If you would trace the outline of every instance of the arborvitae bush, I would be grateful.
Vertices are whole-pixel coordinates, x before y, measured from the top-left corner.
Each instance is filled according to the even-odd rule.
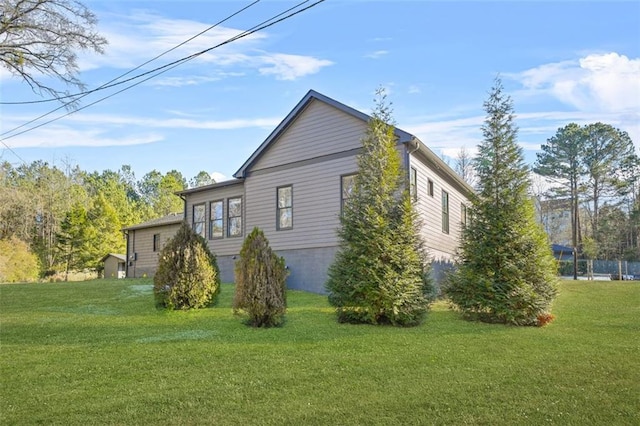
[[[157,306],[169,309],[191,309],[205,307],[214,304],[220,289],[220,277],[216,258],[210,251],[204,238],[194,232],[188,224],[184,222],[174,237],[165,245],[160,254],[159,266],[154,278],[154,293]]]
[[[430,270],[420,233],[418,218],[408,191],[408,178],[396,147],[396,140],[389,110],[385,103],[384,92],[370,121],[366,136],[362,139],[363,151],[358,157],[358,173],[355,178],[355,185],[341,215],[341,227],[338,231],[341,245],[334,262],[329,269],[326,287],[329,293],[329,301],[336,309],[339,322],[379,324],[390,324],[400,326],[413,326],[422,322],[428,309],[432,288],[429,274]]]
[[[248,317],[247,324],[256,327],[269,327],[282,325],[286,311],[286,286],[285,281],[288,274],[283,258],[276,255],[271,248],[262,230],[254,228],[244,241],[240,254],[240,258],[235,265],[235,295],[233,305],[234,313],[239,314],[244,313]]]
[[[485,139],[479,146],[479,153],[474,163],[479,180],[477,196],[473,198],[472,219],[463,231],[457,268],[448,278],[445,293],[454,305],[469,319],[518,325],[541,325],[549,318],[548,309],[556,294],[556,266],[547,236],[536,221],[533,203],[529,194],[529,171],[516,140],[517,128],[514,123],[513,109],[510,98],[502,95],[502,84],[498,81],[485,105],[487,118],[482,129]]]

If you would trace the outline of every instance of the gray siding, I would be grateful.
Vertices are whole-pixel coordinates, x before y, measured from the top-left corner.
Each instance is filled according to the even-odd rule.
[[[344,113],[333,107],[317,100],[313,100],[297,118],[269,148],[251,168],[251,172],[320,157],[359,148],[362,135],[366,128],[367,124],[361,120]]]
[[[262,229],[269,240],[271,247],[284,258],[291,274],[286,282],[289,288],[323,293],[328,268],[334,259],[339,243],[336,232],[339,226],[341,187],[341,176],[358,172],[356,157],[367,127],[366,122],[333,106],[316,99],[309,103],[243,174],[244,180],[231,185],[194,191],[186,194],[186,219],[191,224],[193,220],[193,205],[206,204],[206,235],[211,249],[217,256],[223,282],[234,281],[233,268],[245,236],[255,227]],[[418,210],[423,223],[422,233],[432,258],[437,261],[435,275],[448,265],[458,247],[460,228],[460,204],[467,201],[463,194],[466,189],[441,170],[446,166],[417,151],[407,157],[404,145],[398,145],[405,167],[409,164],[417,169]],[[227,227],[227,199],[239,196],[243,196],[243,237],[237,238],[208,239],[209,225],[209,202],[217,200],[225,200],[224,224],[225,232]],[[293,228],[284,230],[277,230],[277,188],[290,185],[293,189]],[[442,189],[449,193],[449,234],[443,233],[441,197]],[[434,197],[427,195],[427,179],[434,181]]]
[[[451,260],[459,244],[461,224],[461,202],[468,203],[467,199],[449,178],[432,167],[425,161],[417,156],[411,155],[409,164],[417,170],[417,194],[418,198],[416,206],[422,223],[422,234],[430,254],[434,260]],[[442,190],[449,194],[449,233],[444,233],[442,229]],[[428,182],[430,178],[434,187],[433,196],[428,195]]]
[[[354,173],[357,169],[355,156],[352,156],[270,173],[248,178],[245,182],[247,205],[246,215],[247,231],[256,226],[263,230],[275,250],[285,250],[334,246],[338,244],[336,231],[339,224],[341,175]],[[292,185],[293,191],[293,229],[276,230],[277,187]]]
[[[160,234],[160,249],[164,246],[168,240],[172,238],[180,227],[179,223],[176,224],[166,225],[141,229],[137,229],[128,231],[128,240],[127,278],[137,278],[145,276],[152,277],[157,269],[160,251],[153,252],[153,234]]]

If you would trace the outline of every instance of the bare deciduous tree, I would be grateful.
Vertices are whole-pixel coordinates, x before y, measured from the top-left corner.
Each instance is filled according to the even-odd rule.
[[[475,186],[476,180],[475,171],[473,165],[473,158],[469,150],[466,149],[466,147],[462,147],[456,154],[455,163],[455,170],[465,182],[472,186]]]
[[[107,40],[96,32],[97,19],[94,14],[81,3],[74,0],[0,0],[0,63],[14,75],[23,79],[37,93],[41,95],[45,93],[59,99],[69,95],[68,90],[57,88],[47,81],[47,77],[52,77],[68,87],[84,90],[85,86],[78,77],[78,52],[84,50],[102,53]]]

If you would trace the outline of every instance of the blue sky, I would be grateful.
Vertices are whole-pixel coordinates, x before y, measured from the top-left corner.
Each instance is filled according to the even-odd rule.
[[[385,87],[397,126],[416,135],[436,153],[453,157],[462,146],[472,151],[481,139],[480,127],[484,118],[483,103],[496,75],[500,74],[507,93],[513,98],[521,144],[528,162],[533,162],[540,145],[570,121],[583,124],[601,121],[627,131],[640,148],[640,2],[470,1],[356,1],[328,0],[304,12],[264,30],[210,52],[143,83],[60,120],[14,137],[5,133],[0,159],[16,165],[40,159],[59,166],[70,163],[88,171],[117,170],[124,164],[131,165],[138,179],[154,168],[164,173],[175,168],[189,180],[203,169],[218,179],[230,178],[310,88],[364,112],[371,112],[375,89]],[[81,79],[91,88],[99,86],[178,44],[250,3],[246,1],[131,1],[97,0],[84,2],[99,18],[99,31],[110,41],[103,56],[81,55]],[[143,68],[151,69],[218,44],[299,2],[263,0],[240,15]],[[60,105],[0,105],[2,134]],[[0,77],[2,102],[40,100],[25,83],[2,71]],[[83,106],[115,92],[116,88],[92,94],[81,101]],[[54,118],[65,113],[62,109],[46,118]]]

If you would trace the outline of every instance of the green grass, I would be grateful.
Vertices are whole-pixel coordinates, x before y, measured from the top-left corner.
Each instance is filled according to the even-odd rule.
[[[289,307],[285,326],[277,329],[250,329],[231,313],[232,286],[224,284],[219,304],[215,308],[188,312],[165,312],[154,309],[151,280],[98,280],[89,282],[0,286],[0,424],[214,424],[218,425],[271,424],[407,425],[418,424],[554,424],[571,425],[602,424],[640,424],[640,282],[563,282],[553,310],[557,320],[543,328],[522,328],[465,322],[442,303],[436,304],[423,326],[405,329],[337,324],[325,297],[296,291],[288,292]]]

